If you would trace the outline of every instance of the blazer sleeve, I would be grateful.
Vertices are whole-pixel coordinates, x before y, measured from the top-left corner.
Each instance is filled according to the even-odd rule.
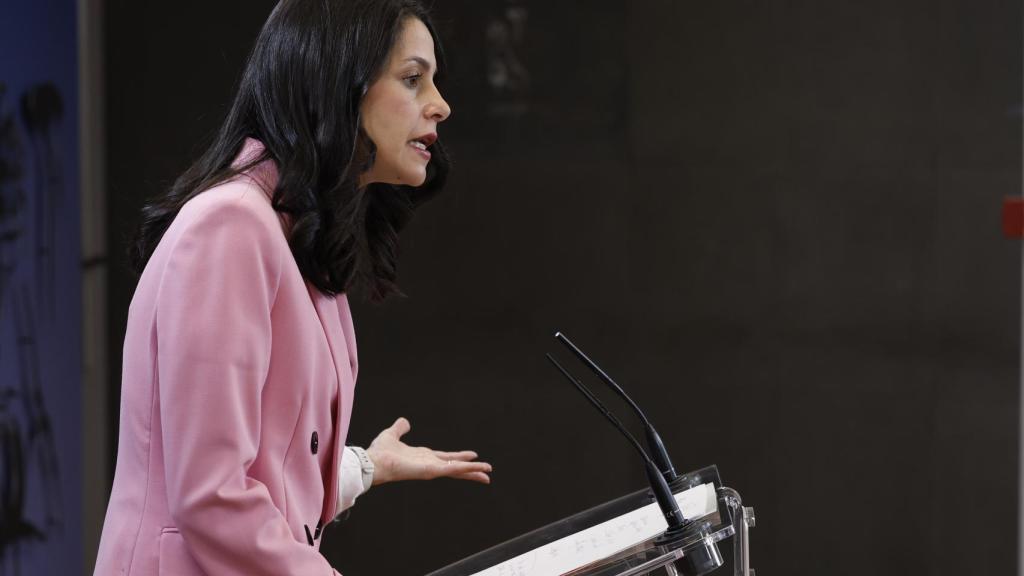
[[[285,517],[272,501],[266,486],[246,473],[257,454],[260,436],[261,392],[268,373],[271,348],[271,313],[288,249],[275,222],[241,199],[224,201],[217,199],[191,220],[175,240],[161,280],[157,306],[157,332],[159,396],[168,503],[171,514],[193,558],[206,574],[259,576],[312,575],[328,576],[336,573],[318,551],[294,538]]]

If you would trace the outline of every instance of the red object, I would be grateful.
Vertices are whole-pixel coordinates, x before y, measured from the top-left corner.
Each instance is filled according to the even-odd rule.
[[[1002,216],[1002,227],[1005,236],[1009,238],[1024,238],[1024,196],[1011,196],[1004,198]]]

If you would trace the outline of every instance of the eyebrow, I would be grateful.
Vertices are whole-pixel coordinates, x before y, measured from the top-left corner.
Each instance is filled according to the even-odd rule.
[[[404,61],[409,63],[410,61],[415,62],[428,71],[432,70],[433,66],[429,62],[423,58],[418,56],[414,56],[412,57],[408,58]]]

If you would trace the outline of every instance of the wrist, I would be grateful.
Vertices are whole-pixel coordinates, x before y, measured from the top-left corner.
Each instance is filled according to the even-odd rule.
[[[370,454],[370,450],[366,450],[356,447],[350,447],[359,461],[362,476],[363,492],[365,492],[378,483],[376,480],[377,472],[377,466]]]
[[[364,451],[367,458],[371,463],[373,468],[373,473],[371,479],[371,486],[376,486],[388,482],[389,480],[386,475],[384,463],[385,458],[381,452],[372,445]]]

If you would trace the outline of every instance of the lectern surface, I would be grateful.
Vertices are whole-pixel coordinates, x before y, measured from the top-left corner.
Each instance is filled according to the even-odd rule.
[[[571,572],[655,536],[667,527],[659,507],[651,501],[649,491],[639,491],[547,526],[432,573],[427,576],[557,576]],[[720,523],[716,486],[720,484],[717,469],[712,466],[686,475],[688,489],[679,490],[675,495],[686,518],[706,518],[714,524]]]

